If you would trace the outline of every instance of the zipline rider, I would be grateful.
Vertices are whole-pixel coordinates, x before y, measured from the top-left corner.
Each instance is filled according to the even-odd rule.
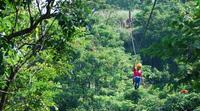
[[[135,65],[134,65],[132,70],[133,72],[133,82],[135,89],[138,89],[140,85],[141,81],[143,81],[142,78],[142,65],[143,64],[139,63]]]

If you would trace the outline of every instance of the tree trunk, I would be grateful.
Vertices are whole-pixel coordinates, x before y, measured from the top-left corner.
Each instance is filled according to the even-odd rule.
[[[7,96],[9,92],[9,89],[10,85],[14,80],[18,71],[18,68],[11,68],[11,72],[9,77],[6,83],[6,85],[4,89],[3,88],[4,93],[3,91],[2,94],[0,98],[1,98],[0,109],[0,111],[3,111],[5,105],[7,100]]]
[[[2,93],[1,97],[0,110],[1,111],[3,111],[3,109],[7,99],[7,93],[3,92],[5,93]],[[8,86],[7,85],[5,89],[4,87],[4,91],[7,91],[8,90]]]

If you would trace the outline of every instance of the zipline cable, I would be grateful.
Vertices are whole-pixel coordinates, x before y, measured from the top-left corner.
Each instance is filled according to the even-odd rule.
[[[147,23],[144,30],[144,37],[145,35],[147,30],[150,23],[151,18],[157,2],[157,0],[154,0],[154,3],[149,16]],[[136,51],[134,40],[134,38],[131,30],[130,37],[131,35],[132,45],[133,51],[135,55],[137,54]],[[131,19],[131,15],[130,10],[129,8],[129,21]],[[129,23],[129,28],[131,25],[131,23]]]
[[[137,54],[136,51],[134,40],[134,37],[132,32],[133,32],[131,29],[130,34],[132,45],[133,51],[135,56]],[[132,19],[131,14],[131,10],[129,8],[129,29],[131,26],[132,20],[131,17]]]
[[[149,26],[151,17],[152,17],[153,11],[157,2],[157,0],[154,0],[154,3],[149,16],[147,23],[144,30],[144,34],[145,36],[148,26]]]
[[[134,54],[134,55],[138,54],[136,52],[134,41],[134,38],[132,34],[132,30],[130,35],[132,40],[132,46]]]

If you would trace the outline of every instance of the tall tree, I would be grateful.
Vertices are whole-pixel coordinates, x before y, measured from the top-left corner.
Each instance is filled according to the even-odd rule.
[[[37,56],[40,52],[45,50],[51,47],[58,51],[58,47],[54,44],[59,40],[61,44],[70,39],[75,31],[75,28],[84,24],[84,18],[89,11],[86,7],[87,2],[81,1],[66,1],[68,0],[60,1],[51,0],[43,1],[36,0],[20,1],[22,0],[14,1],[7,0],[2,3],[1,19],[0,17],[1,22],[1,26],[2,26],[0,30],[1,34],[0,44],[1,52],[1,64],[2,68],[1,73],[1,84],[0,88],[1,94],[0,110],[3,110],[4,106],[5,106],[6,102],[9,98],[10,93],[14,91],[12,87],[16,81],[16,77],[17,78],[21,76],[17,76],[20,70],[24,67],[31,67],[35,64],[30,64],[32,60],[37,62]],[[55,32],[50,32],[54,23],[58,21],[58,22],[62,28],[63,32],[67,35],[63,37],[61,36],[55,36]],[[57,40],[54,38],[58,37]],[[61,37],[63,42],[61,42]]]

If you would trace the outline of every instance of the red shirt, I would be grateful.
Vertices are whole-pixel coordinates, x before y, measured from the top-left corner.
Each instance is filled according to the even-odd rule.
[[[137,76],[142,77],[142,70],[138,70],[135,68],[133,68],[133,76],[136,77]]]

